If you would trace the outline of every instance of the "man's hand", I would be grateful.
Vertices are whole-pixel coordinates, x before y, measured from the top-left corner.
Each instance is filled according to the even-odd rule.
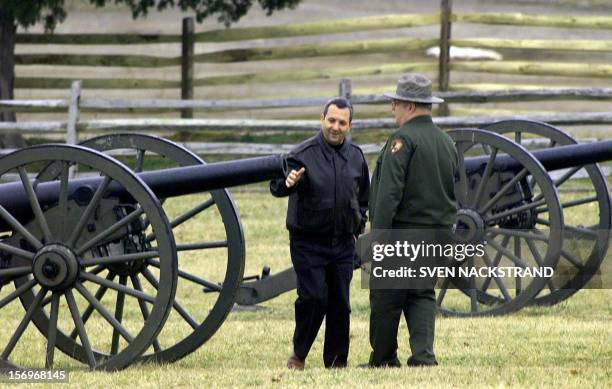
[[[298,171],[294,170],[291,170],[286,179],[285,184],[287,188],[290,188],[297,184],[301,179],[305,171],[305,167],[301,167]]]

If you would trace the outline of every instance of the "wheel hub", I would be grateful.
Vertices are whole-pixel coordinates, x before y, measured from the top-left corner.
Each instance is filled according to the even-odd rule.
[[[73,252],[68,248],[64,246],[55,244],[45,246],[38,251],[33,261],[33,275],[37,282],[44,288],[55,291],[61,291],[73,286],[77,279],[79,271],[79,264]]]
[[[457,226],[455,232],[455,234],[457,241],[465,243],[474,243],[483,242],[485,235],[483,218],[479,213],[471,209],[460,209],[457,213]]]

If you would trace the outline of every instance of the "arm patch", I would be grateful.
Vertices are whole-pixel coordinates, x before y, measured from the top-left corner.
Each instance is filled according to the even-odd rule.
[[[398,137],[392,141],[391,148],[391,154],[396,154],[405,146],[404,142],[402,138]]]

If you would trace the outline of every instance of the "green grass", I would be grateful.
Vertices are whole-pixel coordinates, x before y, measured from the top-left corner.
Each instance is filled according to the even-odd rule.
[[[322,362],[322,330],[313,347],[304,372],[292,372],[283,367],[291,349],[294,291],[262,304],[262,310],[232,312],[216,334],[193,354],[171,365],[135,365],[124,371],[112,373],[84,371],[81,365],[66,357],[57,356],[57,367],[69,368],[71,385],[82,387],[137,386],[142,387],[176,386],[180,387],[203,386],[225,387],[248,386],[309,387],[331,386],[424,387],[454,386],[555,387],[607,387],[612,381],[612,373],[609,368],[612,363],[612,292],[608,290],[583,290],[568,300],[553,307],[529,307],[509,316],[465,319],[439,317],[437,321],[435,350],[440,363],[436,368],[365,370],[354,368],[357,364],[367,361],[370,350],[368,342],[368,291],[360,288],[360,273],[356,271],[351,289],[352,302],[350,368],[345,370],[324,370]],[[290,265],[287,234],[283,224],[287,201],[259,193],[236,193],[234,197],[241,215],[246,241],[246,274],[259,274],[263,265],[270,265],[274,274]],[[45,347],[44,339],[31,327],[15,352],[24,364],[39,363]],[[177,241],[191,241],[201,233],[211,240],[222,232],[209,221],[218,216],[211,214],[177,231]],[[195,317],[203,318],[210,307],[200,292],[192,296],[179,284],[178,298]],[[206,266],[209,272],[222,274],[224,269],[214,266],[217,253],[204,255],[200,252],[181,257],[182,266],[196,270]],[[94,342],[107,346],[110,341],[110,332],[99,318],[87,325]],[[3,324],[7,328],[14,328],[23,315],[23,309],[13,303],[1,311]],[[187,331],[172,314],[161,335],[162,340],[177,339]],[[409,357],[408,337],[406,327],[403,321],[400,326],[399,343],[399,358],[404,361]],[[196,195],[164,205],[171,215],[194,203]],[[1,331],[0,343],[6,344],[12,331]],[[126,326],[135,315],[132,310],[125,314]],[[112,304],[112,294],[105,302]],[[11,290],[4,289],[0,298]]]

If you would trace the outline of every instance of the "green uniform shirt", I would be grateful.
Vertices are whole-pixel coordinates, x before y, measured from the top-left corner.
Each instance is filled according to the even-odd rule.
[[[455,223],[456,211],[456,202],[454,192],[454,176],[458,162],[457,152],[452,139],[435,125],[429,115],[415,117],[401,126],[399,130],[392,134],[381,151],[372,178],[369,207],[372,229],[383,229],[400,228],[406,225],[449,226]]]

